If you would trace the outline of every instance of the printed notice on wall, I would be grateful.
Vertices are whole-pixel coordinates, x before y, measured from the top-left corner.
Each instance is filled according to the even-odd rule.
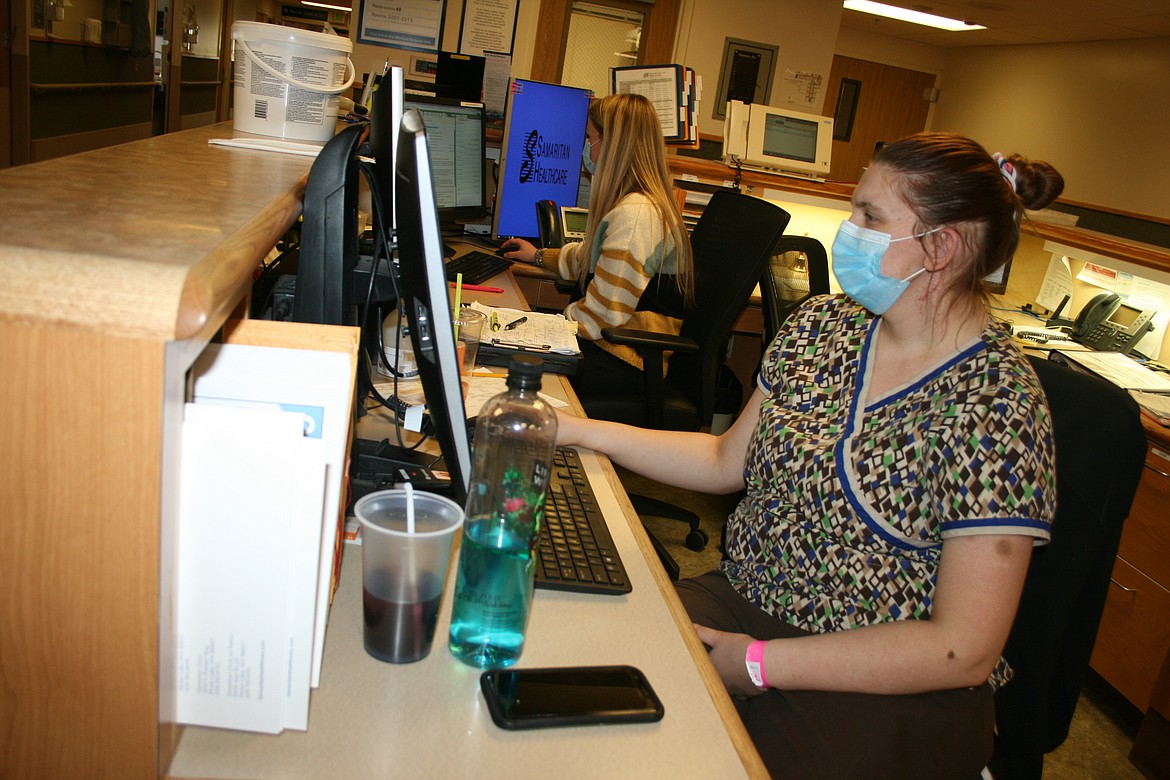
[[[388,46],[407,50],[433,52],[439,50],[446,0],[362,0],[358,34],[358,43]]]
[[[518,0],[466,0],[461,23],[459,53],[468,55],[483,56],[488,52],[511,54],[513,50],[515,28],[518,10]]]
[[[804,71],[795,71],[786,69],[781,79],[780,96],[780,105],[787,104],[812,108],[817,104],[823,81],[823,74]]]

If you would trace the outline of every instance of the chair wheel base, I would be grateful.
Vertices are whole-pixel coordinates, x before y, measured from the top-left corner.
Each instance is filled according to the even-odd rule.
[[[685,541],[685,546],[689,549],[697,552],[703,550],[707,544],[709,540],[708,534],[704,531],[700,529],[693,529],[687,535]]]

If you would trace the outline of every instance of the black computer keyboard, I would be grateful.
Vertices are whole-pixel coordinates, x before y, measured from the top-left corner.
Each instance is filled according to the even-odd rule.
[[[553,473],[546,496],[544,520],[538,545],[539,560],[536,569],[536,588],[608,595],[620,595],[632,591],[626,572],[595,499],[577,452],[567,448],[558,448],[553,462]]]
[[[446,261],[446,273],[448,281],[453,282],[457,281],[457,276],[461,273],[463,282],[467,284],[478,284],[507,270],[512,265],[512,261],[495,254],[474,250]]]

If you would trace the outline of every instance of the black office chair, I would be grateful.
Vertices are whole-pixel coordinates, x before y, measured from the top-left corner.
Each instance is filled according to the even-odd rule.
[[[729,405],[738,413],[743,394],[724,360],[732,326],[744,308],[791,216],[783,209],[759,198],[728,191],[715,192],[691,234],[695,271],[695,301],[684,313],[680,336],[622,328],[604,329],[606,340],[635,348],[644,360],[644,385],[625,392],[581,396],[581,403],[590,418],[612,420],[643,427],[676,430],[697,430],[710,425],[717,406]],[[640,496],[630,496],[640,515],[666,517],[686,522],[690,528],[685,544],[692,550],[702,550],[708,537],[700,528],[697,515],[667,503]],[[678,566],[650,535],[671,578],[678,578]],[[664,380],[663,367],[665,353],[670,351],[669,368]]]
[[[1003,654],[1014,670],[1014,678],[997,692],[995,702],[997,731],[995,753],[989,769],[994,780],[1034,780],[1041,777],[1044,753],[1054,750],[1066,739],[1096,638],[1122,530],[1142,472],[1147,444],[1137,405],[1127,393],[1110,383],[1042,358],[1031,358],[1047,397],[1053,419],[1057,478],[1057,512],[1049,544],[1034,551],[1017,614]]]
[[[789,315],[810,296],[829,294],[829,262],[825,248],[819,240],[806,236],[786,236],[781,237],[774,254],[767,265],[760,281],[764,325],[763,340],[765,348],[772,342],[779,328]]]

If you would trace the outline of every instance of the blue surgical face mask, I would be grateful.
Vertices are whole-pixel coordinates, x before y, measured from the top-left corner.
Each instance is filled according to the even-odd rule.
[[[832,265],[834,274],[843,291],[852,299],[875,314],[880,315],[889,309],[905,290],[912,279],[927,269],[923,268],[903,279],[889,277],[881,273],[881,261],[891,243],[917,238],[935,232],[939,228],[919,234],[894,239],[888,234],[858,226],[846,219],[841,225],[832,246]]]
[[[582,154],[584,167],[590,175],[594,175],[596,170],[596,164],[591,159],[591,154],[592,144],[590,140],[586,138]]]

